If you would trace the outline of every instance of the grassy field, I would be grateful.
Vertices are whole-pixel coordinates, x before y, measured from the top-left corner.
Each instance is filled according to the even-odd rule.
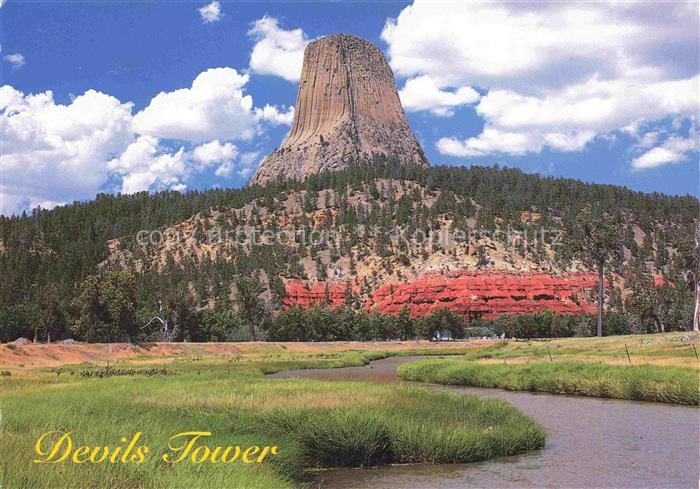
[[[306,468],[373,465],[394,462],[447,463],[477,461],[543,447],[545,434],[538,425],[504,402],[441,393],[407,385],[266,378],[262,373],[288,368],[331,367],[363,364],[385,352],[334,352],[320,353],[252,354],[236,360],[229,357],[184,358],[166,363],[169,375],[140,375],[85,378],[80,372],[104,368],[102,363],[23,371],[0,378],[1,425],[0,448],[2,488],[117,487],[121,488],[226,487],[296,487],[304,485]],[[54,430],[71,433],[76,445],[114,447],[140,431],[152,455],[141,464],[30,463],[36,457],[35,444],[42,433]],[[184,431],[211,431],[206,446],[278,446],[278,454],[259,464],[182,463],[168,464],[160,460],[160,454],[168,452],[168,437]],[[147,367],[123,362],[116,367],[127,373],[128,368],[142,369]],[[166,365],[147,364],[157,372]]]
[[[465,352],[465,359],[489,363],[524,363],[541,360],[549,361],[550,355],[555,362],[560,360],[581,361],[598,361],[614,365],[669,365],[699,368],[698,356],[700,352],[700,335],[693,333],[667,333],[658,334],[615,336],[599,338],[574,338],[547,340],[518,340],[491,342],[483,346],[476,345]]]
[[[400,354],[410,351],[418,351],[458,353],[472,347],[482,345],[489,341],[455,341],[437,343],[424,340],[417,341],[335,342],[304,343],[298,342],[232,342],[210,343],[123,343],[97,344],[84,343],[64,344],[0,344],[0,368],[11,371],[51,367],[59,367],[74,364],[89,363],[126,362],[147,364],[212,358],[223,359],[227,357],[243,359],[280,358],[291,355],[302,354],[330,354],[353,351],[379,351]]]
[[[546,341],[504,341],[481,348],[475,348],[458,357],[423,360],[400,366],[398,374],[402,379],[445,384],[496,388],[623,399],[652,401],[681,404],[698,405],[700,398],[700,372],[696,355],[698,337],[683,332],[660,335],[628,336],[601,338],[581,338]]]

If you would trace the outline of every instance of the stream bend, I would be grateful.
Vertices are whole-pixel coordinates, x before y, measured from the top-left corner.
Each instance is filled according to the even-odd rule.
[[[396,489],[533,488],[697,488],[700,474],[700,410],[695,407],[643,402],[579,397],[451,386],[434,386],[434,388],[461,394],[473,394],[481,397],[505,400],[534,419],[548,431],[544,450],[472,464],[387,466],[369,469],[341,469],[324,472],[318,476],[321,487],[328,489]],[[301,377],[332,381],[351,380],[399,382],[396,372],[399,365],[422,357],[391,357],[375,361],[366,366],[329,369],[292,370],[272,374],[276,378]]]

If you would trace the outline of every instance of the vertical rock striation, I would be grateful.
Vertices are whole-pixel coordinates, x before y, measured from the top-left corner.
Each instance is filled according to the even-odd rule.
[[[381,153],[404,164],[428,165],[423,151],[408,125],[397,92],[393,73],[382,53],[375,45],[357,37],[343,34],[324,37],[309,44],[306,49],[297,98],[295,115],[291,131],[279,149],[275,150],[262,163],[250,183],[263,184],[278,177],[300,179],[319,172],[343,170],[351,161]]]

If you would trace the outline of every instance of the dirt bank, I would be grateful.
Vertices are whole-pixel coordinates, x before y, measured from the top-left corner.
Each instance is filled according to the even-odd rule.
[[[5,344],[0,345],[0,368],[8,370],[49,367],[86,362],[101,362],[125,360],[146,363],[192,356],[204,357],[209,356],[235,356],[277,354],[288,352],[306,352],[366,350],[452,349],[467,348],[485,344],[485,341],[465,341],[443,342],[415,341],[397,342],[349,342],[289,343],[265,342],[214,343],[145,343],[141,344],[125,343],[99,344],[78,343],[72,344],[27,344],[23,345]]]

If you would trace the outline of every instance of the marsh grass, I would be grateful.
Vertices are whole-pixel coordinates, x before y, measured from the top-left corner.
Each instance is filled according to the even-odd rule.
[[[402,379],[442,384],[481,387],[622,399],[652,401],[677,404],[698,405],[700,398],[700,377],[697,369],[672,366],[640,365],[613,365],[600,362],[566,361],[539,361],[527,363],[512,363],[504,364],[471,362],[466,359],[427,359],[399,366],[398,374]]]
[[[3,405],[0,444],[2,489],[83,487],[154,488],[244,487],[285,488],[303,485],[306,469],[318,467],[363,466],[392,462],[469,462],[543,447],[545,434],[539,426],[506,403],[431,391],[414,386],[355,382],[328,382],[306,379],[268,379],[262,374],[284,368],[308,368],[362,365],[384,352],[299,355],[285,353],[280,357],[234,361],[226,358],[190,361],[182,359],[167,365],[178,370],[179,375],[92,378],[41,371],[0,379],[0,399]],[[32,464],[36,440],[44,431],[72,431],[75,443],[115,447],[121,438],[140,431],[152,454],[144,464]],[[164,464],[158,457],[167,450],[167,439],[176,433],[197,430],[214,433],[205,443],[210,446],[278,445],[281,453],[262,464]],[[92,367],[75,367],[75,372]]]
[[[637,365],[646,364],[680,366],[696,368],[700,365],[696,352],[700,351],[700,336],[696,333],[668,333],[664,334],[632,335],[597,338],[575,338],[548,340],[517,340],[501,341],[465,350],[463,357],[468,360],[481,361],[510,361],[524,362],[542,360],[549,360],[550,354],[555,360],[596,361],[614,364],[630,364]]]

